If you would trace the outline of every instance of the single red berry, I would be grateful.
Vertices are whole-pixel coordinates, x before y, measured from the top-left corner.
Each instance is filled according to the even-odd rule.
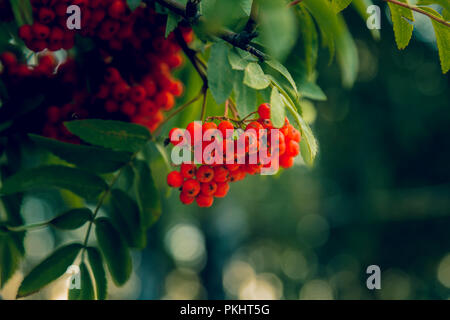
[[[173,128],[169,133],[169,138],[171,143],[175,146],[183,142],[184,132],[182,129],[178,128]],[[183,163],[182,166],[183,168]]]
[[[180,200],[183,204],[187,205],[191,204],[195,201],[195,197],[192,197],[187,194],[183,192],[181,192],[180,195]]]
[[[4,65],[8,67],[12,67],[16,65],[17,63],[17,59],[15,55],[13,53],[9,52],[5,52],[0,55],[0,60]]]
[[[195,176],[197,167],[193,164],[183,163],[182,165],[181,163],[180,171],[182,175],[185,179],[189,179],[194,177]]]
[[[291,168],[293,166],[294,162],[294,158],[290,156],[286,153],[279,158],[279,162],[280,166],[286,169]]]
[[[192,122],[188,124],[188,125],[185,132],[187,140],[189,141],[192,146],[194,145],[201,144],[203,139],[202,134],[202,125],[198,122]],[[196,133],[198,136],[194,135]],[[197,138],[197,141],[194,140]]]
[[[202,126],[203,135],[206,131],[211,130],[215,130],[217,129],[217,125],[213,122],[205,122]]]
[[[244,179],[246,175],[246,172],[240,167],[239,169],[231,172],[230,175],[230,180],[231,182],[235,182],[240,181]]]
[[[145,88],[142,86],[135,86],[131,88],[130,93],[130,99],[133,101],[131,102],[138,103],[143,102],[145,99],[147,94]]]
[[[18,31],[19,37],[23,39],[24,40],[28,41],[32,40],[33,36],[32,29],[30,25],[24,25],[20,27]]]
[[[39,16],[39,21],[44,24],[48,24],[54,20],[56,15],[54,11],[49,8],[45,7],[41,7],[43,8],[39,9],[38,18]]]
[[[220,123],[218,127],[218,128],[221,132],[224,139],[229,138],[232,136],[234,128],[233,124],[229,121],[226,120],[221,122]]]
[[[270,105],[266,103],[265,104],[261,104],[258,108],[258,113],[261,119],[270,119],[271,115],[270,110]]]
[[[163,91],[156,96],[156,103],[158,106],[166,111],[167,111],[173,108],[175,104],[175,100],[173,94],[167,91]]]
[[[137,109],[135,105],[132,102],[126,101],[122,103],[121,110],[124,114],[130,117],[131,117],[135,114]]]
[[[213,196],[208,196],[203,194],[199,194],[196,198],[196,201],[199,207],[211,207],[213,204],[214,200]]]
[[[50,28],[47,26],[43,24],[39,23],[34,23],[32,27],[32,32],[35,38],[39,40],[44,40],[48,38],[50,34]]]
[[[214,195],[217,189],[217,184],[213,181],[206,183],[201,183],[201,194],[208,196],[210,196]]]
[[[121,80],[121,76],[119,71],[115,68],[114,68],[111,67],[106,70],[105,77],[104,77],[106,82],[109,83],[116,83],[120,81]]]
[[[61,118],[60,109],[56,106],[52,106],[47,109],[47,116],[49,123],[58,123]]]
[[[205,183],[208,182],[212,181],[214,177],[214,170],[209,166],[203,165],[199,167],[199,168],[197,171],[196,176],[199,182]]]
[[[184,182],[182,186],[182,192],[191,197],[194,197],[198,195],[200,191],[200,185],[199,181],[193,179],[189,179]]]
[[[228,194],[230,187],[228,182],[223,182],[225,183],[219,183],[217,184],[217,188],[215,193],[214,196],[218,198],[222,198],[226,196]]]
[[[180,172],[176,171],[173,171],[169,173],[167,177],[167,184],[171,187],[176,188],[180,188],[183,184],[184,180],[183,177]]]
[[[111,6],[109,7],[108,12],[109,16],[110,16],[115,19],[119,19],[123,17],[125,15],[126,11],[126,5],[123,1],[119,0],[115,0],[117,1],[112,2]]]
[[[119,104],[114,100],[107,100],[105,103],[105,110],[109,113],[113,113],[119,111]]]
[[[290,138],[294,141],[298,143],[301,141],[301,135],[300,131],[296,130],[298,129],[293,128],[291,131]]]
[[[130,88],[129,87],[125,82],[122,82],[115,85],[112,90],[112,95],[115,100],[119,101],[123,101],[127,98],[129,91]]]
[[[142,81],[142,85],[145,89],[148,97],[151,97],[155,95],[157,91],[157,87],[155,82],[152,78],[148,77]]]
[[[223,183],[229,180],[230,176],[230,171],[226,168],[222,166],[218,166],[214,167],[214,181],[218,183]]]
[[[300,148],[298,143],[293,140],[291,140],[287,143],[286,148],[286,154],[291,157],[296,157],[300,152]]]
[[[182,95],[184,91],[184,87],[182,83],[183,82],[177,81],[173,82],[172,82],[169,88],[169,90],[174,96],[178,97]]]

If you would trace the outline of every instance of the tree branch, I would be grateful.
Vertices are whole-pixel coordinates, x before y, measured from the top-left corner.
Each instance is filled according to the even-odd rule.
[[[240,38],[238,34],[234,32],[227,30],[221,30],[214,35],[220,38],[234,46],[239,48],[250,53],[255,56],[259,59],[264,60],[268,59],[268,56],[261,51],[251,45],[248,41],[244,41],[245,39]],[[189,22],[189,18],[186,12],[186,8],[179,3],[173,0],[154,0],[162,6],[168,9],[174,13],[182,17]],[[202,20],[202,17],[199,17],[199,20]]]
[[[383,1],[392,3],[393,4],[412,10],[425,15],[434,20],[448,27],[450,27],[450,23],[433,15],[430,13],[418,7],[414,6],[395,0],[383,0]]]

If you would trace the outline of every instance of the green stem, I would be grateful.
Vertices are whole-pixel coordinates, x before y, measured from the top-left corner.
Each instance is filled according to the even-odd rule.
[[[15,232],[21,232],[36,229],[46,227],[49,223],[47,220],[46,222],[42,222],[28,225],[18,226],[5,226],[5,227],[8,231]]]

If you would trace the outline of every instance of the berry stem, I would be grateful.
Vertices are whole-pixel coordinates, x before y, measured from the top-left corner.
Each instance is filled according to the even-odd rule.
[[[207,102],[207,88],[204,88],[203,95],[202,107],[201,114],[201,120],[204,121],[206,116]]]

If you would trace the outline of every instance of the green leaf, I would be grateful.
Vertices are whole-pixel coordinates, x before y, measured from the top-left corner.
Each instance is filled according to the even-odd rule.
[[[373,4],[372,0],[353,0],[352,5],[356,10],[364,21],[365,22],[367,21],[370,16],[367,10],[368,7],[373,5]],[[376,29],[372,29],[369,31],[371,31],[373,38],[377,40],[380,39],[380,31]]]
[[[257,90],[261,90],[266,88],[270,85],[270,81],[258,63],[252,62],[253,63],[249,63],[245,69],[244,79],[244,83],[248,86]]]
[[[146,162],[138,160],[134,163],[134,168],[136,173],[135,184],[136,196],[137,200],[140,210],[141,218],[141,222],[145,229],[154,224],[159,218],[162,212],[161,203],[158,190],[155,185],[150,168]]]
[[[448,11],[450,11],[450,1],[446,0],[419,0],[417,3],[417,5],[429,5],[436,4],[440,6],[444,9]]]
[[[51,165],[19,171],[17,174],[10,177],[3,182],[3,186],[0,190],[0,195],[12,194],[22,192],[41,187],[57,187],[68,190],[82,197],[89,199],[93,199],[106,189],[107,187],[106,183],[99,177],[88,172],[75,168],[67,167],[63,166]]]
[[[208,85],[215,100],[219,104],[223,103],[227,100],[231,93],[233,88],[233,71],[229,63],[228,58],[229,47],[224,41],[220,41],[213,44],[210,57],[208,61]]]
[[[141,5],[142,1],[143,0],[127,0],[128,7],[129,7],[131,11],[134,11],[136,9]]]
[[[390,9],[394,32],[397,45],[400,50],[406,48],[409,43],[412,36],[413,30],[413,26],[411,23],[414,19],[413,15],[412,10],[408,9],[392,3],[387,3]],[[407,0],[399,0],[400,2],[407,3]]]
[[[89,247],[85,250],[87,251],[89,263],[94,277],[96,289],[96,296],[98,300],[105,300],[107,295],[107,282],[106,275],[101,254],[95,247]]]
[[[64,123],[69,131],[80,138],[84,141],[91,144],[104,147],[123,151],[136,152],[138,151],[150,140],[151,136],[147,128],[134,124],[125,122],[110,120],[101,120],[93,119],[89,120],[79,120]]]
[[[332,5],[336,13],[337,13],[343,10],[349,6],[351,4],[352,0],[332,0]]]
[[[228,57],[229,62],[233,70],[245,70],[246,66],[251,62],[250,60],[242,56],[238,50],[239,49],[233,48],[229,50]]]
[[[72,264],[83,246],[80,244],[71,244],[62,247],[55,251],[48,257],[33,269],[23,280],[18,290],[17,297],[18,298],[24,297],[36,292],[61,276],[66,272],[68,267]]]
[[[343,84],[347,87],[351,87],[356,79],[358,68],[358,52],[352,36],[349,32],[344,20],[341,15],[336,15],[331,6],[327,0],[304,0],[303,2],[317,22],[321,31],[322,37],[325,37],[331,50],[335,48],[342,75]]]
[[[80,264],[80,289],[69,289],[68,300],[94,300],[95,296],[94,293],[94,289],[90,273],[85,263]]]
[[[321,101],[326,101],[327,99],[326,95],[325,94],[321,88],[316,84],[305,80],[305,81],[298,82],[298,88],[302,97],[307,98],[314,100]]]
[[[37,145],[48,150],[60,158],[70,163],[74,164],[83,169],[99,173],[106,173],[115,172],[126,164],[131,158],[131,153],[125,152],[115,151],[108,149],[93,146],[79,145],[68,143],[31,134],[30,137]]]
[[[285,105],[282,96],[281,96],[279,91],[275,85],[272,89],[270,101],[271,107],[271,119],[273,126],[277,128],[280,128],[284,125],[285,121]]]
[[[10,1],[11,6],[16,22],[19,27],[25,24],[29,24],[29,25],[33,24],[33,16],[32,7],[30,1],[31,0],[13,0],[15,1]]]
[[[302,5],[297,11],[299,18],[299,28],[303,42],[303,55],[305,63],[307,68],[308,76],[311,77],[314,75],[317,62],[318,54],[318,35],[317,31],[316,26],[309,12]]]
[[[281,0],[264,0],[258,2],[259,6],[258,15],[258,19],[260,34],[258,38],[271,56],[280,61],[284,61],[284,60],[294,46],[298,38],[298,30],[296,18],[293,10],[287,7],[285,1]]]
[[[254,111],[255,111],[257,103],[256,91],[243,83],[244,73],[242,72],[236,72],[234,84],[234,90],[236,102],[236,106],[238,110],[241,115],[247,115]]]
[[[182,21],[182,17],[171,12],[168,13],[166,28],[165,34],[165,38],[167,38],[177,27],[180,21]]]
[[[107,218],[100,218],[95,220],[97,240],[101,251],[104,257],[110,273],[114,282],[119,286],[124,285],[131,275],[132,269],[132,262],[129,250],[125,242],[122,238],[120,234],[109,221]]]
[[[147,239],[146,238],[146,234],[143,226],[140,220],[140,212],[137,203],[126,193],[118,189],[114,189],[111,193],[112,212],[111,210],[112,219],[115,223],[116,227],[123,236],[129,247],[139,248],[141,249],[145,248]]]
[[[450,70],[450,28],[432,19],[430,19],[434,29],[436,37],[439,54],[441,65],[442,72],[445,74]],[[434,16],[442,19],[441,15],[433,9],[425,7],[421,8]]]
[[[1,260],[0,267],[0,289],[4,287],[7,282],[13,275],[19,266],[19,262],[21,258],[21,253],[17,248],[14,242],[15,240],[10,237],[7,233],[3,236],[0,232],[0,262]]]
[[[286,67],[284,66],[279,62],[275,60],[266,60],[265,63],[275,70],[277,71],[287,79],[295,93],[298,94],[297,90],[297,86],[292,76]]]
[[[64,230],[72,230],[77,229],[84,225],[84,224],[92,219],[93,215],[90,209],[86,208],[79,208],[70,210],[51,220],[49,224],[54,227]]]
[[[251,11],[253,0],[240,0],[240,6],[244,13],[248,16],[250,16],[251,12]]]

